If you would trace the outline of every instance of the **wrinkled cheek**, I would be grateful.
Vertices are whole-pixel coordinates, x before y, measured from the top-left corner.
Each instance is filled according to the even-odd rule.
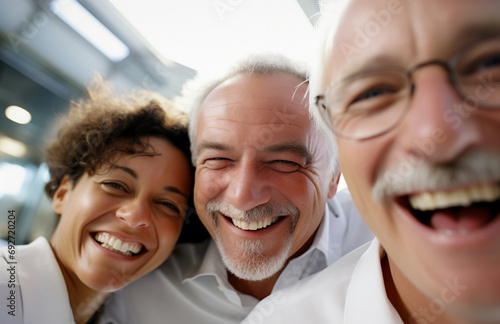
[[[194,202],[197,213],[200,219],[205,226],[213,237],[213,221],[210,215],[206,211],[206,207],[208,202],[216,197],[223,189],[220,183],[214,176],[203,173],[197,173],[195,182],[194,191]]]
[[[195,177],[194,196],[196,208],[205,208],[206,203],[218,195],[223,191],[225,184],[223,183],[227,183],[228,177],[226,173],[218,172],[205,172],[197,172]]]

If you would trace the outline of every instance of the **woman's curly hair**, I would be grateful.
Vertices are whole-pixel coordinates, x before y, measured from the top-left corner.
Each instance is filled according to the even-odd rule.
[[[62,125],[55,140],[46,147],[45,160],[50,172],[50,180],[44,188],[47,194],[51,199],[64,176],[68,175],[74,185],[85,172],[92,176],[100,166],[110,163],[117,153],[154,155],[149,145],[140,140],[145,136],[151,136],[166,139],[185,154],[186,158],[190,161],[189,141],[187,131],[188,120],[186,114],[174,108],[170,102],[158,94],[147,91],[139,91],[124,97],[119,97],[112,94],[111,85],[97,76],[88,89],[88,98],[83,98],[72,102],[68,113],[61,120]]]

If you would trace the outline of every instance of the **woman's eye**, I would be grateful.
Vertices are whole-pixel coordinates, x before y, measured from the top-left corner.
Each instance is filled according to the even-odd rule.
[[[280,172],[286,173],[298,171],[301,167],[301,165],[295,162],[286,160],[275,160],[271,162],[270,163],[270,167],[271,166],[273,170]]]
[[[176,213],[176,214],[180,214],[181,211],[180,210],[176,205],[172,203],[167,201],[164,201],[159,203],[163,206],[164,206],[170,210]]]
[[[126,188],[122,185],[116,182],[109,182],[105,181],[107,182],[102,182],[102,185],[106,187],[106,189],[114,191],[118,191],[118,190],[126,193],[127,192],[128,192]]]

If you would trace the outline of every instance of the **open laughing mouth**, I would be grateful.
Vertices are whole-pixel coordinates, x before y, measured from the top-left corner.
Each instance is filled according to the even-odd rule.
[[[108,233],[104,232],[98,232],[92,234],[94,240],[106,249],[112,252],[127,256],[135,256],[145,252],[143,245],[135,242],[124,242],[116,237]]]
[[[455,190],[447,191],[426,192],[399,197],[398,201],[401,205],[407,208],[419,222],[435,230],[448,234],[466,234],[482,228],[486,226],[499,217],[500,207],[500,186],[497,182],[492,184],[481,184]]]

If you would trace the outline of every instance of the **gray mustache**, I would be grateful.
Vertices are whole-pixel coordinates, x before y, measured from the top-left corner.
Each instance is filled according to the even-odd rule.
[[[451,163],[437,165],[429,162],[423,159],[410,161],[404,161],[389,170],[378,176],[372,191],[372,197],[377,203],[382,203],[388,198],[394,196],[399,196],[417,192],[443,190],[448,188],[469,185],[474,183],[497,182],[500,180],[500,153],[496,152],[481,152],[474,151],[465,153]]]

